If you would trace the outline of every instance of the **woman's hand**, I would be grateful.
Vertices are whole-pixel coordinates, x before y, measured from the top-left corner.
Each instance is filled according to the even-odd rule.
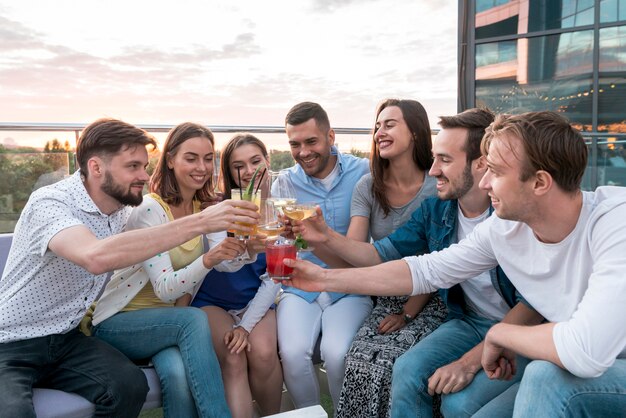
[[[292,230],[292,225],[295,221],[292,220],[286,216],[279,213],[278,218],[279,216],[279,221],[284,225],[285,229],[280,235],[284,237],[291,240],[295,239],[295,235]]]
[[[180,307],[185,307],[190,305],[192,301],[192,295],[187,293],[182,296],[177,299],[176,298],[175,306]]]
[[[406,323],[404,319],[402,314],[391,314],[382,319],[378,327],[378,332],[381,334],[388,334],[392,332],[400,329],[406,326]]]
[[[253,224],[258,224],[259,215],[257,206],[252,202],[237,200],[226,200],[214,205],[208,207],[198,214],[202,220],[204,233],[209,233],[235,229],[245,232],[249,232],[253,229],[234,222]]]
[[[206,268],[211,268],[223,261],[227,260],[231,260],[245,252],[246,246],[244,242],[232,237],[227,237],[217,245],[209,250],[208,252],[203,255],[203,263]]]
[[[253,258],[257,254],[265,252],[265,244],[267,236],[262,234],[258,234],[247,240],[246,245],[247,250],[250,257]]]
[[[248,340],[249,333],[243,328],[239,326],[227,332],[224,337],[224,342],[231,354],[238,354],[244,350],[251,351],[251,346]]]
[[[303,221],[292,221],[293,226],[292,229],[295,234],[301,234],[304,240],[310,243],[324,243],[328,241],[329,237],[329,228],[324,219],[321,208],[317,205],[315,215]]]

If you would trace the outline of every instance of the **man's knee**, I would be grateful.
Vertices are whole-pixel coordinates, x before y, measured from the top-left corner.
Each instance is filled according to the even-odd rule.
[[[2,411],[0,414],[0,416],[13,417],[36,418],[36,414],[34,408],[32,397],[24,398],[10,397],[2,397],[0,400],[0,407]]]
[[[534,360],[529,363],[525,369],[522,380],[522,384],[527,385],[532,388],[536,388],[537,390],[541,390],[556,383],[563,374],[564,370],[550,362],[541,360]]]
[[[394,363],[393,368],[392,381],[402,382],[408,384],[417,385],[420,380],[424,380],[427,381],[429,372],[428,367],[429,366],[422,361],[422,356],[417,352],[410,350],[401,355]]]
[[[122,366],[122,368],[117,376],[124,376],[120,379],[119,377],[110,382],[108,388],[109,396],[101,400],[96,400],[96,406],[100,403],[115,414],[119,413],[119,416],[126,416],[127,411],[139,411],[145,401],[149,388],[146,377],[140,368],[129,362],[127,366]]]
[[[469,412],[468,406],[473,403],[471,398],[468,400],[469,391],[462,390],[458,392],[441,396],[441,412],[444,417],[470,417],[474,411]]]

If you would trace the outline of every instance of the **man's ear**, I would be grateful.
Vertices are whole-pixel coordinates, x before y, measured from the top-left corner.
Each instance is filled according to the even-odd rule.
[[[484,155],[482,155],[476,159],[472,161],[472,165],[474,169],[474,170],[479,172],[484,173],[487,169],[488,168],[486,159]]]
[[[535,174],[535,178],[533,188],[535,194],[539,195],[543,195],[547,193],[552,187],[554,181],[552,177],[547,171],[543,170],[538,170]]]
[[[333,146],[335,141],[335,131],[331,128],[330,127],[328,134],[328,139],[330,146]]]
[[[87,164],[89,175],[90,176],[99,177],[103,175],[104,175],[104,163],[102,159],[94,156],[88,160]]]

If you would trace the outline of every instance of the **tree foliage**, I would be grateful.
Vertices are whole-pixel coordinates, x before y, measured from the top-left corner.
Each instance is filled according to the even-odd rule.
[[[293,166],[295,162],[291,155],[289,151],[270,150],[270,161],[271,167],[273,171],[279,171],[279,170]]]

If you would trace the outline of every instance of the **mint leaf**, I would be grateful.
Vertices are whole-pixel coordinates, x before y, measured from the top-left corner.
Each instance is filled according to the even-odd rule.
[[[297,236],[294,242],[296,246],[297,250],[306,250],[308,247],[308,242],[305,240],[303,238],[300,234],[299,236]]]

